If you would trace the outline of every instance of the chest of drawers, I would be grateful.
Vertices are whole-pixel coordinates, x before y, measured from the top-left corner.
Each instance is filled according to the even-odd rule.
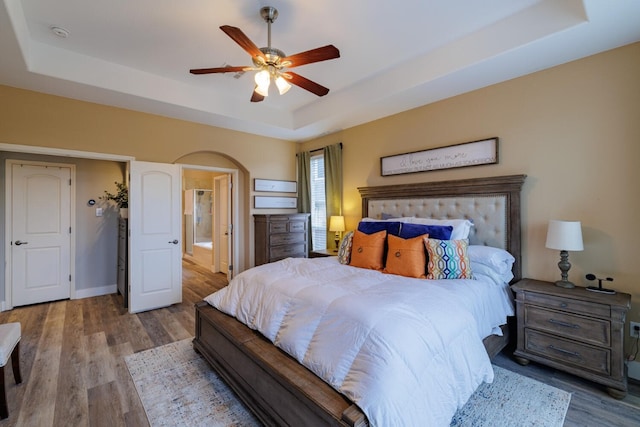
[[[255,266],[275,261],[289,257],[308,257],[308,236],[309,218],[310,214],[306,213],[300,213],[296,214],[276,214],[254,215],[255,233]]]
[[[517,339],[516,360],[523,365],[535,361],[582,377],[606,385],[608,393],[617,398],[623,398],[627,391],[627,380],[625,372],[623,342],[625,317],[630,305],[630,295],[622,293],[611,295],[589,292],[585,288],[579,287],[569,289],[558,287],[551,283],[529,279],[524,279],[511,286],[516,295],[518,332]]]

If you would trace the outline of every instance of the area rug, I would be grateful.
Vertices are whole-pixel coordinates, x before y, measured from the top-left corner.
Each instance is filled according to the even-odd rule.
[[[490,384],[481,384],[465,405],[455,415],[452,420],[451,426],[472,427],[562,427],[569,405],[571,397],[570,393],[529,378],[494,365],[494,381]]]
[[[189,426],[260,426],[260,424],[219,377],[213,371],[207,362],[193,350],[190,338],[124,357],[126,363],[152,427]],[[452,420],[451,426],[462,427],[526,427],[530,426],[547,427],[562,426],[571,397],[569,393],[501,368],[494,365],[495,376],[494,383],[481,385],[464,407],[457,412]]]
[[[153,427],[194,426],[220,427],[227,426],[257,426],[261,425],[230,389],[214,372],[206,360],[194,351],[191,338],[125,356],[125,360],[150,424]]]

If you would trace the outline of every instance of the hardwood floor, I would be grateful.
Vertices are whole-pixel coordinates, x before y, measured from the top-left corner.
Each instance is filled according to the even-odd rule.
[[[194,336],[194,303],[227,283],[223,274],[214,274],[190,261],[183,261],[183,302],[167,308],[131,315],[123,308],[121,296],[114,295],[34,305],[0,313],[0,323],[19,321],[22,325],[21,358],[22,384],[15,385],[11,369],[5,370],[9,418],[0,422],[1,426],[148,426],[145,414],[124,361],[126,355]],[[572,398],[565,426],[640,426],[640,386],[636,383],[630,384],[630,393],[624,400],[618,401],[608,396],[600,385],[533,363],[526,367],[518,365],[504,352],[494,360],[497,365],[571,392]]]
[[[183,261],[183,302],[170,307],[138,314],[128,314],[122,305],[122,297],[116,294],[78,300],[68,300],[22,307],[0,313],[0,323],[20,322],[22,326],[21,361],[22,384],[16,386],[11,369],[5,371],[9,418],[0,422],[0,426],[104,426],[108,427],[127,426],[149,426],[145,414],[124,360],[126,355],[194,336],[195,325],[193,305],[205,296],[226,285],[226,275],[214,274],[192,262]]]

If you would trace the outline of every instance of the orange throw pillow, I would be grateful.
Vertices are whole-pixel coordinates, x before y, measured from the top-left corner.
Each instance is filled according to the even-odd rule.
[[[416,278],[425,278],[426,261],[427,262],[423,240],[426,236],[423,235],[408,239],[404,239],[393,235],[388,235],[388,252],[384,272],[387,273]]]
[[[378,270],[382,270],[384,266],[383,261],[384,249],[387,231],[383,230],[372,234],[365,234],[355,229],[353,240],[351,255],[351,259],[349,265],[357,267]]]

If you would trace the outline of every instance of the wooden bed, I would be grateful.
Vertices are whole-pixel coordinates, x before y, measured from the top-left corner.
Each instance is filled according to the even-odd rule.
[[[368,422],[363,412],[353,403],[266,339],[259,333],[202,301],[196,304],[196,329],[193,344],[195,350],[202,354],[215,370],[229,385],[265,426],[367,426]],[[506,249],[516,258],[513,270],[515,281],[521,277],[520,193],[526,175],[514,175],[497,177],[359,188],[362,199],[362,216],[379,217],[383,212],[395,216],[410,216],[444,218],[469,218],[475,223],[470,239],[470,244],[486,244]],[[502,337],[491,335],[483,341],[491,359],[506,346],[509,339],[509,328],[504,324]]]

